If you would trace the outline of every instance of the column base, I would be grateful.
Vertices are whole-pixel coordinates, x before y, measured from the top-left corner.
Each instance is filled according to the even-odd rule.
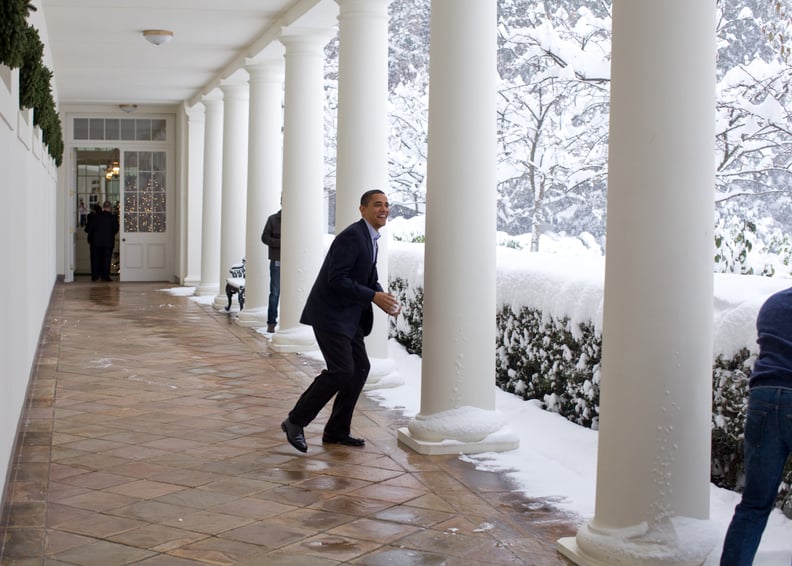
[[[370,358],[371,368],[366,382],[363,389],[365,391],[397,387],[404,384],[404,380],[400,373],[396,370],[395,362],[389,358]]]
[[[228,297],[224,294],[217,294],[214,299],[212,303],[212,307],[216,310],[225,310],[228,303]],[[231,309],[227,312],[231,312],[235,304],[238,310],[238,304],[235,299],[232,298]]]
[[[200,284],[196,287],[195,296],[202,296],[217,295],[219,290],[219,286],[215,284],[216,285],[200,285]]]
[[[472,454],[487,452],[503,452],[519,448],[519,438],[509,430],[504,430],[503,434],[495,433],[479,441],[469,441],[445,440],[436,442],[418,439],[412,435],[407,427],[398,428],[397,435],[398,442],[407,446],[417,453],[425,455]]]
[[[195,287],[197,288],[200,284],[200,278],[198,277],[190,276],[186,276],[182,282],[182,286],[187,287]]]
[[[318,349],[313,333],[312,328],[305,326],[287,329],[280,329],[271,336],[269,347],[272,351],[280,353],[293,353],[311,351]]]
[[[597,560],[584,554],[579,548],[575,537],[565,537],[557,541],[556,550],[574,563],[580,566],[609,566],[607,562]]]
[[[588,524],[581,527],[576,537],[568,537],[559,539],[556,550],[574,563],[583,566],[699,566],[704,563],[717,541],[717,535],[710,520],[674,517],[660,521],[650,528],[646,523],[621,529],[598,529]]]
[[[267,307],[262,307],[264,308],[252,309],[245,308],[243,311],[240,311],[238,316],[235,320],[236,324],[243,327],[267,327]]]

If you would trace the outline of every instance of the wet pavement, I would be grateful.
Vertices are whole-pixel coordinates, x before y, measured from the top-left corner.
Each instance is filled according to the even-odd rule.
[[[571,565],[554,549],[558,538],[575,535],[577,522],[541,501],[525,499],[502,474],[480,471],[455,456],[422,456],[397,443],[396,430],[408,420],[362,395],[353,423],[353,435],[366,438],[365,449],[321,444],[327,409],[306,430],[309,452],[302,455],[287,444],[279,425],[296,399],[321,368],[321,363],[303,356],[270,352],[266,336],[234,324],[229,313],[162,291],[164,283],[93,283],[88,280],[54,286],[3,501],[0,564],[89,565],[317,565],[348,564],[416,566],[455,565]]]

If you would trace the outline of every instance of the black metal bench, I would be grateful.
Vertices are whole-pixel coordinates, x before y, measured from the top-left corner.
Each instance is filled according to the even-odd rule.
[[[233,295],[237,294],[240,310],[244,309],[245,295],[245,259],[243,259],[241,263],[232,265],[229,270],[231,277],[227,278],[225,289],[228,300],[228,304],[225,308],[226,311],[229,311],[231,307]]]

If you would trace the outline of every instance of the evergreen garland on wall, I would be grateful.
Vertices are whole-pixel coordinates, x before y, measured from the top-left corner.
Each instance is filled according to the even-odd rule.
[[[51,86],[53,74],[43,63],[44,46],[36,29],[25,22],[30,12],[37,9],[26,0],[1,0],[0,5],[0,63],[11,68],[20,68],[19,108],[30,108],[34,110],[33,121],[42,131],[42,140],[47,145],[49,154],[55,162],[57,166],[61,165],[64,148],[61,121],[57,112]]]
[[[3,0],[0,4],[0,63],[13,69],[21,67],[24,59],[26,49],[25,36],[27,25],[26,20],[29,12],[37,9],[27,0]]]

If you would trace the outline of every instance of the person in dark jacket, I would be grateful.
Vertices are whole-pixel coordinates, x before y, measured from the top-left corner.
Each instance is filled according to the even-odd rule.
[[[389,212],[389,204],[386,196],[381,190],[375,189],[362,194],[359,209],[363,218],[348,227],[336,236],[328,251],[302,313],[300,322],[311,326],[327,367],[315,379],[300,397],[281,425],[289,443],[300,452],[307,452],[307,445],[303,430],[335,395],[331,414],[324,428],[322,442],[352,446],[365,446],[365,440],[350,436],[353,412],[370,370],[370,365],[363,338],[371,332],[373,324],[372,302],[391,316],[399,315],[400,307],[396,298],[383,290],[379,282],[376,264],[378,231],[386,224]]]
[[[93,282],[99,279],[111,282],[110,269],[115,241],[115,236],[119,229],[119,223],[116,215],[112,213],[112,206],[109,201],[105,201],[101,210],[95,213],[86,226],[91,257],[91,277]]]
[[[749,393],[744,438],[745,483],[741,499],[736,508],[725,538],[720,564],[724,566],[748,566],[752,564],[770,513],[777,497],[785,466],[792,449],[792,286],[769,297],[760,309],[757,318],[759,352],[749,380]]]
[[[89,231],[92,220],[99,214],[102,212],[102,208],[99,204],[95,203],[91,205],[89,214],[87,216],[84,228],[87,235],[87,242],[89,246],[90,269],[92,280],[97,282],[98,278],[98,267],[96,266],[95,255],[95,251],[92,245],[92,239]]]
[[[262,242],[268,246],[268,255],[270,264],[270,282],[269,297],[267,319],[267,332],[274,332],[277,322],[278,307],[280,291],[280,249],[281,217],[282,211],[280,210],[276,213],[269,216],[261,236]]]

